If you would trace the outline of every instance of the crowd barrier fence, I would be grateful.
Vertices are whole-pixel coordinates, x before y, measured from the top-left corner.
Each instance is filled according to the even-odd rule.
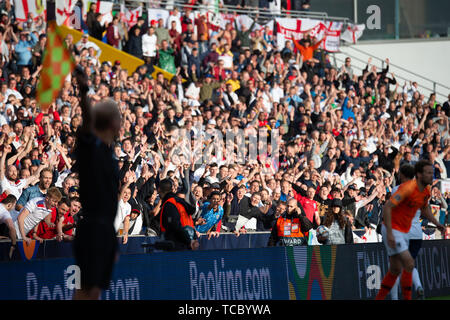
[[[373,243],[331,246],[263,247],[269,234],[242,235],[237,238],[233,235],[223,236],[209,240],[209,244],[219,245],[219,238],[228,248],[178,252],[154,252],[143,253],[142,242],[152,242],[157,238],[139,237],[131,238],[127,245],[121,245],[121,255],[115,267],[109,290],[104,291],[101,299],[108,300],[314,300],[369,300],[374,298],[388,266],[387,254],[382,243]],[[70,243],[58,243],[54,241],[47,241],[38,247],[36,252],[41,254],[40,247],[47,256],[44,260],[36,254],[28,259],[19,259],[0,262],[0,300],[26,300],[71,299],[75,288],[79,287],[80,271],[70,253]],[[450,295],[450,270],[449,266],[450,240],[432,240],[424,242],[417,260],[417,266],[424,288],[426,297],[433,297]],[[7,243],[1,243],[0,252],[4,253]],[[229,249],[232,243],[235,249]]]

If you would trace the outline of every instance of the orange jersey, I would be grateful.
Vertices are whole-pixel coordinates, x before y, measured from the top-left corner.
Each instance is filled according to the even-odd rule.
[[[420,192],[416,179],[412,179],[402,184],[395,193],[391,196],[390,201],[396,206],[392,208],[391,215],[391,222],[392,228],[405,233],[409,232],[412,222],[417,210],[421,209],[427,205],[431,195],[431,187],[427,186],[423,191]]]

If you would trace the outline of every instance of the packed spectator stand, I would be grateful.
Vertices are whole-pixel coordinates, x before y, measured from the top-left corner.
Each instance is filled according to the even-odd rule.
[[[369,62],[361,74],[352,68],[350,56],[343,65],[335,65],[318,41],[306,34],[304,39],[292,42],[279,49],[271,29],[255,30],[229,23],[222,29],[210,25],[204,16],[195,16],[190,7],[174,8],[165,20],[150,21],[141,16],[132,27],[118,13],[108,25],[101,25],[101,16],[91,7],[83,24],[86,39],[74,44],[70,36],[65,40],[75,60],[84,68],[90,79],[89,97],[94,101],[110,98],[118,104],[122,113],[122,127],[115,145],[115,156],[119,162],[121,182],[115,228],[125,244],[129,235],[159,236],[161,200],[157,191],[159,182],[167,177],[173,180],[175,193],[195,208],[194,218],[197,232],[209,238],[228,231],[238,234],[255,231],[271,231],[276,220],[285,210],[290,199],[295,198],[315,230],[326,222],[327,211],[338,198],[343,214],[353,229],[365,229],[368,233],[379,234],[382,217],[382,207],[399,181],[399,167],[426,158],[434,163],[435,173],[431,202],[448,219],[449,193],[442,194],[441,185],[450,171],[450,139],[449,132],[450,100],[437,102],[435,94],[425,97],[414,83],[400,84],[389,70],[389,58],[381,70]],[[17,210],[40,193],[55,185],[68,200],[66,219],[71,226],[59,240],[70,241],[78,219],[82,219],[84,208],[79,208],[76,160],[73,155],[81,114],[76,81],[68,77],[59,97],[47,112],[41,112],[35,97],[46,39],[44,18],[17,23],[13,9],[7,0],[1,3],[0,46],[2,59],[0,68],[1,186],[2,200],[10,193],[18,198]],[[251,160],[239,161],[240,144],[226,145],[227,131],[242,132],[242,145],[249,150],[262,128],[269,140],[277,135],[277,161],[270,161],[276,152],[271,149]],[[121,61],[99,62],[100,49],[88,39],[88,35],[146,61],[143,65],[129,73],[121,68]],[[182,132],[191,138],[208,137],[188,156],[180,149]],[[46,184],[38,178],[46,167],[52,171],[52,182]],[[219,217],[210,214],[212,198],[218,195]],[[162,72],[153,77],[154,65],[174,75],[170,81]],[[431,238],[436,230],[423,221],[424,234]]]

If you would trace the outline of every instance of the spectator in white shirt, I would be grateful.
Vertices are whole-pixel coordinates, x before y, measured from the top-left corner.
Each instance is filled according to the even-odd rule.
[[[23,97],[21,93],[16,89],[17,81],[13,78],[14,79],[10,79],[8,83],[8,88],[7,88],[5,96],[9,98],[11,96],[9,95],[14,95],[16,99],[21,100],[23,99]]]
[[[123,235],[124,226],[125,218],[130,215],[131,211],[131,206],[128,202],[131,197],[131,191],[130,184],[135,181],[132,178],[136,176],[131,171],[126,174],[125,178],[125,183],[121,189],[117,211],[114,223],[115,230],[118,235]]]
[[[152,64],[155,62],[154,60],[156,56],[157,46],[157,37],[155,33],[154,27],[150,27],[147,33],[142,36],[142,50],[144,59],[148,64]]]
[[[190,107],[191,106],[195,106],[199,105],[198,100],[199,102],[200,95],[201,83],[199,82],[192,82],[187,89],[185,94],[185,98],[188,99]]]
[[[18,200],[21,195],[23,190],[31,183],[37,182],[39,180],[39,176],[45,165],[41,165],[35,174],[26,179],[18,179],[18,171],[15,165],[12,164],[6,165],[6,158],[7,154],[11,152],[12,148],[9,144],[4,147],[3,153],[0,160],[0,181],[1,193],[13,194]],[[11,163],[11,158],[7,161]]]
[[[269,113],[271,112],[273,106],[272,102],[273,102],[270,85],[269,84],[265,84],[264,91],[262,94],[263,101],[262,99],[262,101],[266,112]]]
[[[414,93],[418,91],[418,83],[416,82],[412,82],[410,81],[409,85],[409,89],[407,86],[406,81],[403,87],[403,93],[406,93],[407,95],[407,101],[411,101],[413,99]]]
[[[143,222],[142,216],[140,210],[136,208],[135,208],[131,210],[130,214],[125,217],[123,223],[124,226],[123,231],[123,244],[126,244],[128,240],[128,235],[139,235],[142,228]]]
[[[215,183],[219,183],[219,180],[217,176],[218,172],[218,167],[217,163],[213,163],[208,167],[209,169],[208,174],[204,181],[206,181],[211,184]]]
[[[281,98],[285,97],[284,96],[284,92],[283,90],[279,85],[279,81],[275,81],[274,84],[274,86],[270,91],[272,98],[273,102],[280,103]]]
[[[11,246],[9,256],[11,258],[16,245],[17,240],[16,229],[15,230],[13,219],[10,213],[10,211],[14,209],[17,199],[12,195],[8,195],[0,204],[0,225],[5,223],[9,231],[9,237],[11,241]]]
[[[78,51],[80,51],[85,48],[88,49],[92,47],[96,52],[96,57],[99,58],[101,54],[102,51],[98,45],[97,45],[93,42],[89,41],[89,35],[84,33],[81,39],[81,40],[76,43],[76,47]]]
[[[33,228],[43,220],[45,221],[50,228],[54,228],[55,224],[51,222],[52,215],[51,214],[52,208],[56,207],[62,196],[61,192],[56,187],[52,187],[48,190],[45,198],[41,197],[34,198],[28,202],[22,210],[14,223],[18,239],[22,240],[29,244],[31,240],[27,235]]]
[[[178,8],[174,8],[174,9],[170,14],[167,21],[167,27],[169,30],[172,25],[173,20],[176,24],[176,31],[181,34],[182,33],[181,16],[178,10]]]

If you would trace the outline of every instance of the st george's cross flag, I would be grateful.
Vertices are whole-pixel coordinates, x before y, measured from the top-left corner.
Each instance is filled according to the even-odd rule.
[[[75,0],[55,0],[55,7],[56,21],[58,26],[61,25],[72,26],[76,16],[75,13],[75,6],[77,1]],[[78,26],[73,26],[77,29],[79,29],[79,23],[78,22]]]
[[[103,15],[102,18],[100,22],[102,26],[108,26],[109,23],[112,22],[113,18],[112,12],[113,8],[113,2],[105,1],[97,1],[96,4],[96,13],[99,13]]]
[[[120,4],[120,14],[121,20],[125,22],[128,26],[130,28],[137,24],[138,18],[142,16],[143,10],[141,5],[137,8],[130,10],[126,8],[124,4]]]
[[[50,106],[58,96],[66,78],[75,68],[75,62],[67,48],[59,29],[57,27],[55,21],[49,21],[48,24],[47,42],[43,58],[43,65],[37,89],[37,101],[40,106],[42,111],[47,111]]]
[[[353,24],[349,24],[342,34],[341,39],[347,42],[355,44],[362,35],[365,28],[364,24],[355,25]]]
[[[27,21],[29,13],[33,14],[33,19],[36,20],[40,15],[44,15],[44,19],[46,13],[47,1],[43,0],[14,0],[15,17],[17,21],[22,22]]]

